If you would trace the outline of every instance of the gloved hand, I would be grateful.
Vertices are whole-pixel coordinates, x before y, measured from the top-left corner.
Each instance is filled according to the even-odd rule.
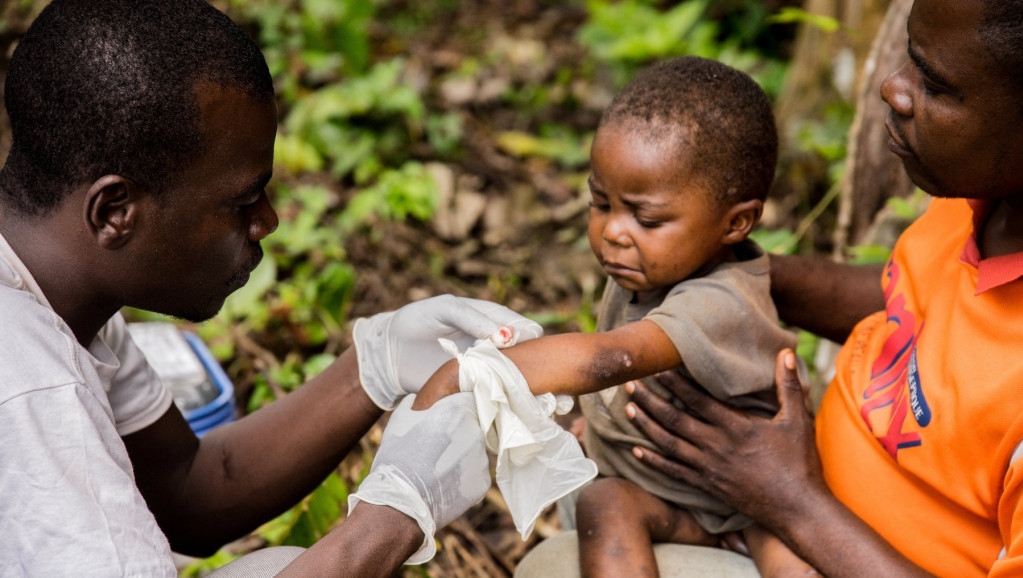
[[[540,325],[498,304],[481,300],[443,295],[408,304],[397,310],[357,320],[352,330],[362,386],[377,406],[385,410],[392,410],[406,394],[418,392],[427,379],[451,357],[439,345],[438,339],[443,338],[453,341],[463,350],[479,339],[489,339],[502,348],[543,335]]]
[[[492,483],[483,435],[479,426],[474,396],[470,393],[457,393],[439,401],[426,411],[411,410],[415,395],[406,396],[391,416],[369,473],[356,492],[349,497],[349,515],[360,501],[394,508],[413,518],[424,532],[424,542],[421,548],[407,560],[406,564],[423,564],[436,554],[435,530],[445,526],[483,498]]]

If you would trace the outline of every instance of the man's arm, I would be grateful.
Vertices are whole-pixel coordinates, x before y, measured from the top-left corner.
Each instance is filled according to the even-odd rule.
[[[251,530],[296,503],[329,474],[382,413],[381,408],[393,408],[449,358],[436,341],[440,336],[465,343],[490,336],[503,327],[515,327],[514,339],[525,340],[543,333],[538,325],[498,304],[446,295],[423,300],[359,321],[354,336],[355,344],[322,373],[288,396],[238,421],[217,428],[199,441],[177,409],[172,408],[152,425],[124,438],[135,472],[136,483],[174,549],[183,553],[210,554],[223,544]]]
[[[460,393],[448,397],[426,412],[411,411],[411,398],[403,400],[391,416],[370,470],[358,491],[349,497],[350,515],[340,526],[296,559],[283,575],[290,576],[349,576],[353,577],[390,576],[404,563],[424,563],[436,553],[434,533],[482,499],[491,486],[489,464],[473,393]]]
[[[297,558],[278,574],[278,578],[342,576],[359,577],[382,576],[392,576],[419,547],[423,540],[424,533],[412,518],[390,507],[364,503],[354,509],[351,515],[339,526]]]
[[[176,552],[206,555],[297,503],[321,482],[382,414],[361,388],[355,351],[352,347],[317,377],[284,398],[240,420],[216,429],[198,440],[176,408],[172,408],[153,425],[124,438],[135,471],[136,483]]]
[[[660,448],[661,453],[635,448],[638,457],[652,467],[704,491],[748,515],[784,541],[798,555],[825,576],[930,576],[903,556],[845,506],[831,492],[824,481],[813,430],[813,418],[805,405],[803,391],[795,371],[795,355],[788,349],[779,355],[776,372],[780,409],[771,420],[751,415],[716,401],[673,371],[659,378],[662,384],[678,396],[693,414],[678,411],[675,406],[636,383],[633,395],[635,405],[628,406],[627,413],[641,430]]]
[[[817,258],[771,255],[771,294],[782,321],[840,343],[844,342],[857,322],[875,312],[883,310],[885,304],[880,282],[883,267],[879,265],[848,265]]]

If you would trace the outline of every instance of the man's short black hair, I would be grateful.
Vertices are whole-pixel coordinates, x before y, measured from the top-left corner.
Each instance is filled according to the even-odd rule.
[[[679,154],[689,162],[692,173],[714,192],[718,202],[729,205],[746,200],[765,199],[773,181],[778,152],[778,138],[770,101],[758,84],[746,74],[717,61],[695,57],[683,57],[657,64],[643,70],[616,96],[601,118],[600,127],[610,125],[635,127],[645,131],[651,139],[673,139]]]
[[[981,41],[989,52],[1005,73],[1013,82],[1018,94],[1018,100],[1023,103],[1023,31],[1023,0],[983,0],[984,7],[980,32]]]
[[[273,99],[273,85],[263,56],[251,39],[225,15],[202,0],[55,0],[40,13],[18,45],[10,63],[4,98],[12,130],[12,145],[6,165],[0,172],[0,203],[26,215],[41,215],[57,207],[74,188],[110,173],[128,177],[150,192],[159,193],[168,176],[200,156],[204,141],[200,120],[196,88],[202,81],[237,88],[257,99]]]

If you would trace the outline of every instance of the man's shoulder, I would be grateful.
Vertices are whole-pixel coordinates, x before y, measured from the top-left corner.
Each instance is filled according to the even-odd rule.
[[[79,381],[81,374],[77,366],[77,344],[64,323],[55,312],[26,291],[0,284],[0,341],[0,404],[12,397],[38,389]]]

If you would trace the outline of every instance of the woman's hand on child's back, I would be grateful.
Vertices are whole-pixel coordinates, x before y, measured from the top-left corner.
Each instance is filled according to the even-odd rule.
[[[428,409],[440,399],[459,392],[459,366],[457,361],[453,359],[446,363],[430,377],[419,392],[411,408],[416,411]]]

